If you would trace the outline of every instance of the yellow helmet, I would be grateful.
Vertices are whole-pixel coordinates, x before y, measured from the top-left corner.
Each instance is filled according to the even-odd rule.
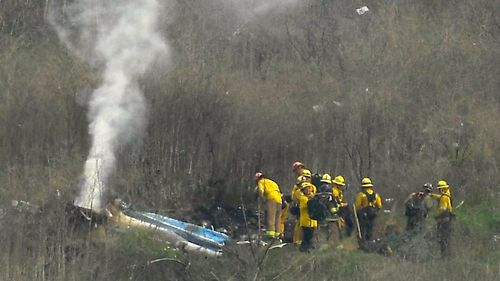
[[[373,185],[371,179],[367,177],[366,177],[362,179],[362,185],[360,186],[365,187],[373,187]]]
[[[310,182],[310,177],[303,176],[299,176],[297,179],[297,184],[299,185],[304,182]]]
[[[437,185],[437,188],[440,189],[445,188],[449,188],[449,186],[445,180],[440,180]]]
[[[312,187],[310,188],[314,187],[312,183],[308,182],[302,182],[300,185],[300,190],[302,190],[307,187]]]
[[[340,186],[345,186],[345,180],[343,176],[340,175],[336,177],[335,178],[333,181],[334,184],[336,184]]]
[[[324,174],[321,179],[321,182],[325,183],[330,184],[332,183],[331,176],[328,174]]]
[[[306,169],[304,169],[301,174],[301,176],[303,176],[311,178],[312,174],[310,170]]]

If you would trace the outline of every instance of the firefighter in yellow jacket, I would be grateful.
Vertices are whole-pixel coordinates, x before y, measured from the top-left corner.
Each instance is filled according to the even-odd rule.
[[[282,239],[284,238],[285,230],[285,225],[288,218],[288,212],[291,202],[292,204],[292,199],[291,195],[282,196],[281,214],[280,217],[280,227],[279,232],[281,236],[279,237]]]
[[[451,196],[450,187],[445,180],[440,180],[437,185],[438,190],[439,189],[440,193],[433,196],[438,198],[439,202],[438,208],[435,217],[437,221],[437,236],[439,245],[441,250],[442,256],[449,256],[451,253],[450,244],[452,228],[452,220],[454,216],[452,206],[452,201]]]
[[[273,238],[277,238],[281,236],[280,229],[280,222],[282,199],[280,190],[278,184],[265,176],[262,172],[257,172],[255,176],[257,183],[255,190],[259,195],[259,197],[264,199],[266,208],[266,217],[267,227],[266,236]]]
[[[313,185],[309,182],[305,182],[301,184],[300,189],[301,193],[299,197],[300,219],[299,220],[302,231],[302,240],[299,250],[305,252],[309,251],[313,245],[313,240],[314,232],[318,224],[316,220],[311,219],[308,212],[307,205],[309,199],[313,197],[312,190]]]
[[[298,203],[298,194],[300,194],[300,192],[296,193],[296,191],[300,191],[300,187],[301,183],[306,182],[307,182],[311,183],[311,179],[312,175],[310,170],[306,169],[302,169],[304,170],[301,170],[301,175],[298,176],[296,183],[292,189],[292,197],[296,203],[297,201]],[[312,190],[310,191],[314,194],[316,194],[317,190],[316,186],[312,185]]]
[[[341,229],[345,228],[347,235],[350,236],[352,232],[354,225],[349,205],[344,198],[343,190],[345,187],[345,178],[341,175],[337,175],[332,182],[333,186],[332,191],[332,196],[337,204],[338,208],[337,213],[341,219],[339,222],[339,228]]]
[[[372,237],[374,222],[378,212],[382,207],[382,200],[379,194],[374,191],[372,182],[370,178],[363,178],[361,186],[362,191],[358,193],[355,202],[355,208],[358,215],[359,222],[360,226],[361,238],[361,242],[372,240]]]
[[[300,245],[302,241],[302,230],[300,226],[300,217],[299,199],[302,194],[301,187],[302,184],[306,182],[310,183],[311,179],[311,173],[309,170],[305,169],[302,171],[302,175],[297,178],[297,181],[292,190],[292,198],[294,206],[293,210],[294,208],[296,211],[298,207],[299,208],[299,212],[296,213],[297,219],[294,229],[293,241],[295,245]]]

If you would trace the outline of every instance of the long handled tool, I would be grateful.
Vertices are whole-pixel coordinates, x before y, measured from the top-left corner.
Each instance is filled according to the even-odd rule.
[[[354,204],[352,204],[356,223],[356,224],[358,232],[358,238],[360,239],[362,238],[360,226],[358,217],[357,212],[357,211]]]
[[[258,217],[258,235],[260,241],[261,235],[261,200],[259,195],[258,200],[258,215],[257,213]]]
[[[458,209],[463,206],[464,202],[464,200],[462,200],[458,205],[454,207],[455,210]]]

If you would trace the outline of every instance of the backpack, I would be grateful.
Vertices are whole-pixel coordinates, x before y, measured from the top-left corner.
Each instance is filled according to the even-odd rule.
[[[294,234],[295,224],[297,223],[299,223],[294,220],[287,220],[285,223],[283,241],[285,243],[292,243]]]
[[[316,186],[318,187],[318,191],[319,193],[323,193],[325,192],[330,193],[332,192],[332,188],[330,184],[325,183],[321,183],[321,185],[320,186]]]
[[[374,206],[376,199],[376,193],[374,192],[371,194],[370,195],[367,191],[363,191],[363,192],[367,197],[368,202],[368,206],[363,209],[363,215],[371,219],[375,218],[378,212],[378,208]]]
[[[320,222],[326,219],[326,218],[329,213],[329,209],[328,207],[332,199],[331,195],[327,193],[318,193],[317,195],[310,199],[307,203],[307,210],[310,218],[319,222]]]
[[[311,183],[317,188],[318,188],[322,185],[321,178],[322,180],[322,175],[318,173],[314,173],[311,178]]]
[[[425,217],[426,213],[426,211],[422,206],[424,197],[419,193],[416,193],[406,202],[405,207],[405,214],[406,216],[411,217],[417,215],[422,212],[422,213]]]
[[[295,202],[294,201],[289,209],[290,210],[290,214],[292,214],[294,216],[298,217],[300,214],[300,210],[299,205]]]

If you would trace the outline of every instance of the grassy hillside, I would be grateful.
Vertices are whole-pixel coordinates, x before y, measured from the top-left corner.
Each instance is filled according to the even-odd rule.
[[[0,259],[2,269],[1,280],[8,280],[156,280],[160,279],[175,280],[347,280],[406,280],[410,278],[418,280],[497,280],[500,260],[498,241],[493,239],[493,234],[498,232],[498,208],[481,205],[474,207],[465,205],[458,213],[453,239],[454,255],[448,259],[442,260],[432,234],[434,226],[431,218],[428,222],[429,240],[419,240],[413,249],[417,251],[431,251],[416,259],[413,252],[405,252],[404,247],[399,248],[390,256],[345,249],[341,250],[332,248],[314,250],[309,254],[300,253],[294,246],[288,245],[281,249],[266,251],[266,247],[252,249],[247,245],[228,246],[223,257],[216,259],[184,254],[154,240],[147,232],[118,232],[112,229],[107,230],[107,240],[99,239],[95,231],[87,232],[84,227],[75,227],[66,221],[62,206],[55,200],[45,209],[43,216],[15,212],[4,214],[2,227],[1,237],[3,241]]]

